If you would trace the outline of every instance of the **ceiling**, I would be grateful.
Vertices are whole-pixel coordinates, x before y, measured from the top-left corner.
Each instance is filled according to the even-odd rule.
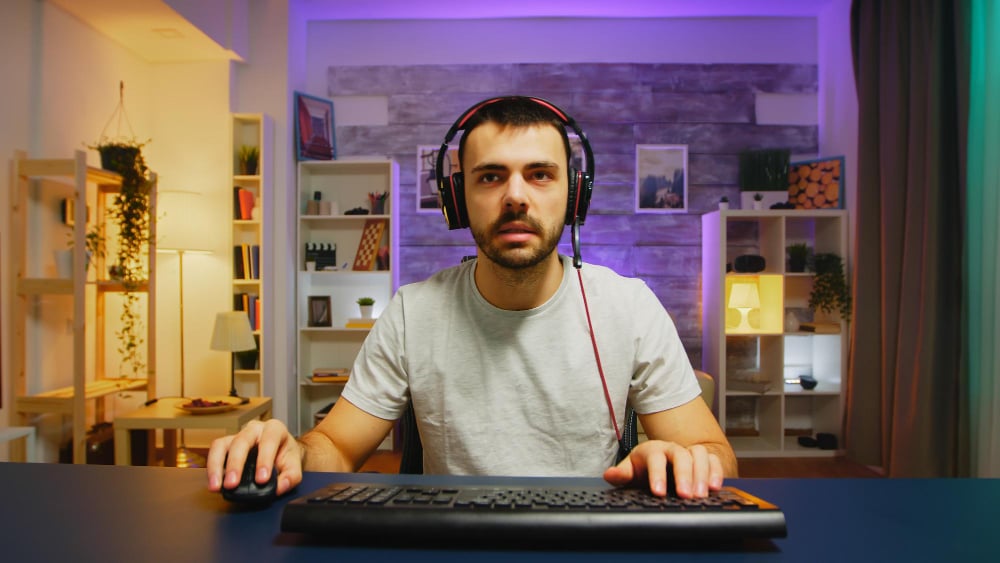
[[[826,6],[838,0],[506,0],[499,2],[474,2],[467,0],[298,0],[302,15],[309,20],[448,19],[543,17],[753,17],[814,17]],[[151,62],[167,62],[239,58],[232,51],[220,45],[170,6],[188,5],[192,0],[46,0]],[[258,0],[212,0],[224,11],[229,5]]]

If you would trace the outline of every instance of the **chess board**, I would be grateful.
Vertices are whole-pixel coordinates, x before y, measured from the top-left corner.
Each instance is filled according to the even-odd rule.
[[[373,269],[386,225],[386,219],[370,219],[366,221],[361,237],[353,266],[353,270],[369,271]]]

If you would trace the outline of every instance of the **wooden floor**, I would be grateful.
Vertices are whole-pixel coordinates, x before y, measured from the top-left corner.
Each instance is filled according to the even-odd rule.
[[[818,458],[747,458],[739,459],[739,467],[740,477],[755,478],[877,478],[882,476],[870,468],[840,457],[822,457]],[[361,471],[371,471],[383,473],[394,473],[398,471],[399,455],[392,452],[376,452],[363,467]]]

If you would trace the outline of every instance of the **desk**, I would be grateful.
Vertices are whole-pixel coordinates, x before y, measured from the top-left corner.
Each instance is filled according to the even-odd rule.
[[[1000,535],[995,531],[1000,480],[846,479],[738,479],[730,483],[780,505],[786,516],[789,537],[744,549],[664,546],[664,552],[636,552],[625,555],[609,551],[601,552],[524,551],[474,552],[457,549],[372,549],[314,545],[300,536],[279,532],[280,514],[288,496],[263,510],[249,510],[228,504],[219,495],[207,492],[205,470],[172,468],[0,463],[0,482],[4,493],[0,505],[0,550],[4,561],[30,562],[75,561],[81,562],[132,561],[175,563],[180,560],[247,563],[253,561],[299,561],[303,562],[374,561],[538,561],[741,561],[990,561],[1000,552]],[[295,494],[306,494],[333,480],[333,474],[307,473]],[[363,480],[384,476],[356,474],[350,479]],[[432,483],[442,478],[422,477]]]
[[[114,418],[115,465],[128,465],[131,459],[131,449],[130,430],[164,430],[164,443],[167,449],[167,459],[173,459],[175,454],[172,450],[176,441],[176,430],[185,429],[220,429],[230,433],[237,433],[248,421],[256,419],[266,420],[271,417],[272,399],[264,397],[249,398],[249,403],[239,406],[232,410],[215,414],[190,414],[175,407],[179,403],[189,399],[177,398],[163,398],[152,404]]]

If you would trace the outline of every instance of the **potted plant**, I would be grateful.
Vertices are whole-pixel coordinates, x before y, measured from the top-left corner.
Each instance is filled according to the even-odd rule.
[[[238,155],[239,175],[257,175],[259,159],[259,147],[251,145],[242,145],[239,150]]]
[[[727,196],[722,196],[719,201],[719,209],[722,210],[729,209],[729,200]]]
[[[825,313],[839,312],[841,317],[844,321],[849,322],[851,313],[851,294],[847,283],[842,260],[839,256],[833,253],[816,253],[813,258],[816,275],[813,280],[813,285],[810,293],[808,305],[814,312],[821,311]]]
[[[805,272],[808,262],[810,254],[810,250],[807,244],[803,243],[795,243],[786,248],[788,255],[788,271],[794,273]]]
[[[739,156],[739,182],[741,190],[744,194],[742,200],[742,205],[745,209],[750,204],[749,193],[754,192],[752,208],[759,209],[763,207],[763,192],[782,192],[787,195],[790,151],[786,149],[764,149],[762,150],[746,150],[741,152]]]
[[[375,300],[370,297],[361,297],[357,299],[357,303],[359,306],[362,319],[363,318],[368,319],[372,318],[372,311]]]
[[[144,360],[140,355],[140,346],[144,341],[141,331],[141,319],[138,309],[140,304],[137,291],[146,279],[144,253],[149,242],[149,196],[152,185],[147,176],[148,171],[141,150],[146,143],[133,140],[103,140],[88,147],[100,152],[102,168],[119,174],[122,178],[120,191],[116,194],[108,212],[109,219],[116,223],[118,228],[116,261],[109,270],[121,281],[123,289],[122,298],[121,328],[117,333],[122,364],[136,378],[145,368]]]

